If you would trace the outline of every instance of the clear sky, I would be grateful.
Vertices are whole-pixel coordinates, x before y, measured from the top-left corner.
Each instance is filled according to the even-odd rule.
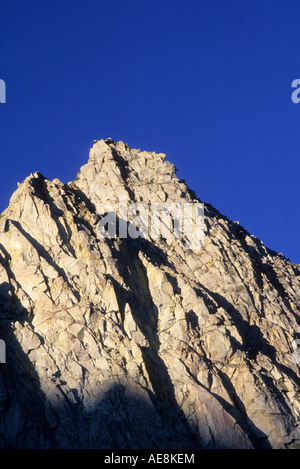
[[[74,179],[81,166],[87,162],[89,149],[94,139],[111,138],[124,141],[134,148],[165,153],[170,161],[179,169],[178,176],[184,179],[202,201],[210,203],[226,216],[239,222],[272,249],[281,252],[295,263],[300,263],[299,177],[300,135],[300,105],[292,102],[292,81],[300,77],[300,0],[253,0],[249,2],[239,0],[0,0],[0,78],[6,81],[6,104],[0,104],[0,212],[5,209],[14,190],[31,173],[38,170],[51,180],[57,177],[64,182]]]

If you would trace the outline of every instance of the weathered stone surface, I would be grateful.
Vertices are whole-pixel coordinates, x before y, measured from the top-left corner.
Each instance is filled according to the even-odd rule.
[[[0,221],[0,338],[6,341],[6,364],[0,364],[0,448],[295,448],[300,446],[299,365],[292,358],[293,342],[299,335],[300,268],[266,247],[237,223],[230,220],[205,203],[205,236],[203,248],[198,253],[187,249],[182,239],[101,238],[97,229],[99,220],[109,210],[114,211],[120,197],[131,203],[196,201],[196,197],[183,182],[178,180],[174,166],[165,160],[165,155],[131,149],[126,144],[109,139],[97,141],[91,150],[88,163],[82,167],[75,181],[65,184],[56,179],[50,182],[39,173],[32,174],[18,187]]]

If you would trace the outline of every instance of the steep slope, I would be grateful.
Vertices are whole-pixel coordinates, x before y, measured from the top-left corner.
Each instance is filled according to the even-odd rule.
[[[185,239],[171,234],[167,237],[102,237],[98,225],[110,213],[115,213],[120,199],[132,204],[197,202],[195,194],[177,177],[174,166],[165,160],[165,155],[132,149],[125,144],[108,140],[95,141],[87,164],[82,167],[75,181],[65,184],[56,179],[50,182],[39,173],[32,174],[18,187],[0,221],[0,337],[6,343],[6,363],[0,363],[0,447],[5,448],[274,448],[297,448],[300,442],[299,364],[292,343],[299,336],[300,268],[266,247],[237,223],[229,220],[208,204],[204,206],[204,241],[201,249],[189,249]],[[118,223],[123,222],[118,211]]]

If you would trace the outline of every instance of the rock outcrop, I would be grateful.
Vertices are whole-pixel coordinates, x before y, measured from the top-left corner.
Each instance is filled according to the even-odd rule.
[[[229,220],[208,204],[204,205],[204,241],[201,250],[189,249],[182,237],[106,237],[99,234],[99,223],[109,212],[113,213],[120,198],[128,203],[196,203],[198,198],[183,182],[178,180],[174,166],[165,160],[165,155],[132,149],[125,144],[108,139],[97,141],[91,150],[88,163],[82,167],[75,181],[65,184],[56,179],[51,182],[39,173],[31,174],[13,194],[9,206],[0,216],[0,335],[6,346],[6,363],[0,363],[0,448],[148,448],[152,449],[239,448],[295,448],[300,446],[299,364],[293,343],[299,337],[300,267],[269,249],[237,223]]]

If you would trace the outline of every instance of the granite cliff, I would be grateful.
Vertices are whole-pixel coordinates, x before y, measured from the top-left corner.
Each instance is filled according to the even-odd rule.
[[[299,336],[300,268],[269,248],[236,222],[229,220],[209,204],[204,204],[204,241],[200,250],[189,249],[183,237],[100,237],[99,224],[108,213],[113,213],[120,198],[128,203],[197,203],[196,195],[177,176],[175,167],[165,160],[165,155],[133,149],[123,143],[108,139],[96,141],[91,149],[88,163],[82,167],[76,180],[65,185],[57,179],[50,181],[39,173],[31,174],[18,188],[0,219],[0,337],[5,345],[5,363],[0,363],[0,448],[148,448],[152,449],[237,448],[300,448],[299,361],[293,344]]]

